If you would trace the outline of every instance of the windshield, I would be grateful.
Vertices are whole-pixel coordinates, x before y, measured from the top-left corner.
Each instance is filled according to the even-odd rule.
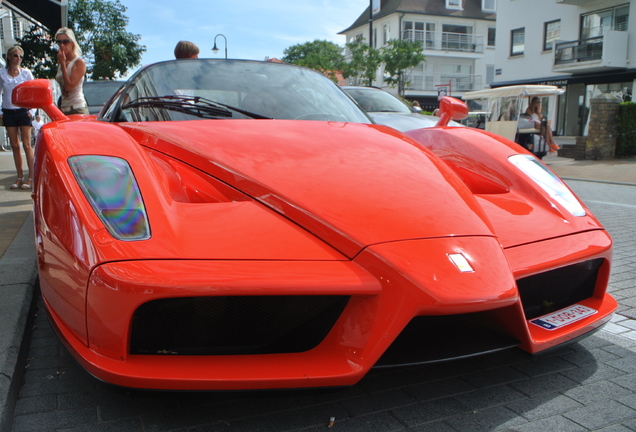
[[[112,101],[104,113],[104,119],[112,121],[162,121],[208,119],[289,119],[356,122],[361,123],[371,123],[370,119],[329,79],[310,69],[279,63],[236,60],[190,59],[163,62],[150,65],[138,71]]]
[[[366,88],[345,88],[345,90],[349,95],[355,99],[362,109],[368,112],[388,112],[411,113],[413,112],[402,102],[394,96],[380,89]]]

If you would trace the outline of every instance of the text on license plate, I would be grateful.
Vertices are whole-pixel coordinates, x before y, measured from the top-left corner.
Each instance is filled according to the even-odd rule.
[[[572,323],[597,313],[597,310],[582,305],[576,304],[571,306],[549,314],[533,319],[529,322],[548,330],[554,330]]]

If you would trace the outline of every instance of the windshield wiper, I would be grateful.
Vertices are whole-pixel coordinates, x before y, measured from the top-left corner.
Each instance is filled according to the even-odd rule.
[[[215,102],[199,96],[188,96],[168,95],[170,96],[142,97],[122,106],[123,109],[146,106],[146,107],[155,106],[196,116],[206,118],[216,118],[220,117],[227,118],[232,117],[231,110],[255,119],[271,119],[268,117],[218,102]]]

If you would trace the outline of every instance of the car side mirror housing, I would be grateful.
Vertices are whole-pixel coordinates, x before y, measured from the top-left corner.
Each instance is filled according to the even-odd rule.
[[[436,125],[437,126],[447,126],[450,120],[461,120],[468,117],[468,107],[466,103],[455,98],[446,96],[441,98],[440,103],[440,111],[439,115],[440,119]]]
[[[57,106],[53,103],[52,90],[49,80],[45,79],[33,79],[20,84],[13,89],[12,96],[12,103],[16,106],[32,109],[33,108],[41,109],[54,121],[69,119],[61,112]]]

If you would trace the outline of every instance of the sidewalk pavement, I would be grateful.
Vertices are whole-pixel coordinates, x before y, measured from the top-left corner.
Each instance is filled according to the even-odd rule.
[[[33,230],[32,204],[30,191],[10,189],[10,185],[16,180],[15,170],[11,152],[0,152],[0,336],[0,432],[9,431],[12,423],[15,404],[22,379],[24,359],[27,353],[29,328],[30,310],[34,305],[37,281],[36,259]],[[616,183],[636,186],[636,158],[620,160],[602,161],[578,161],[551,155],[543,159],[546,164],[565,180],[583,180]]]
[[[32,318],[31,309],[34,305],[34,295],[37,283],[36,257],[33,239],[32,203],[30,190],[11,190],[10,185],[17,179],[11,152],[0,152],[0,432],[9,431],[12,425],[14,409],[20,388],[28,348],[29,322]]]

